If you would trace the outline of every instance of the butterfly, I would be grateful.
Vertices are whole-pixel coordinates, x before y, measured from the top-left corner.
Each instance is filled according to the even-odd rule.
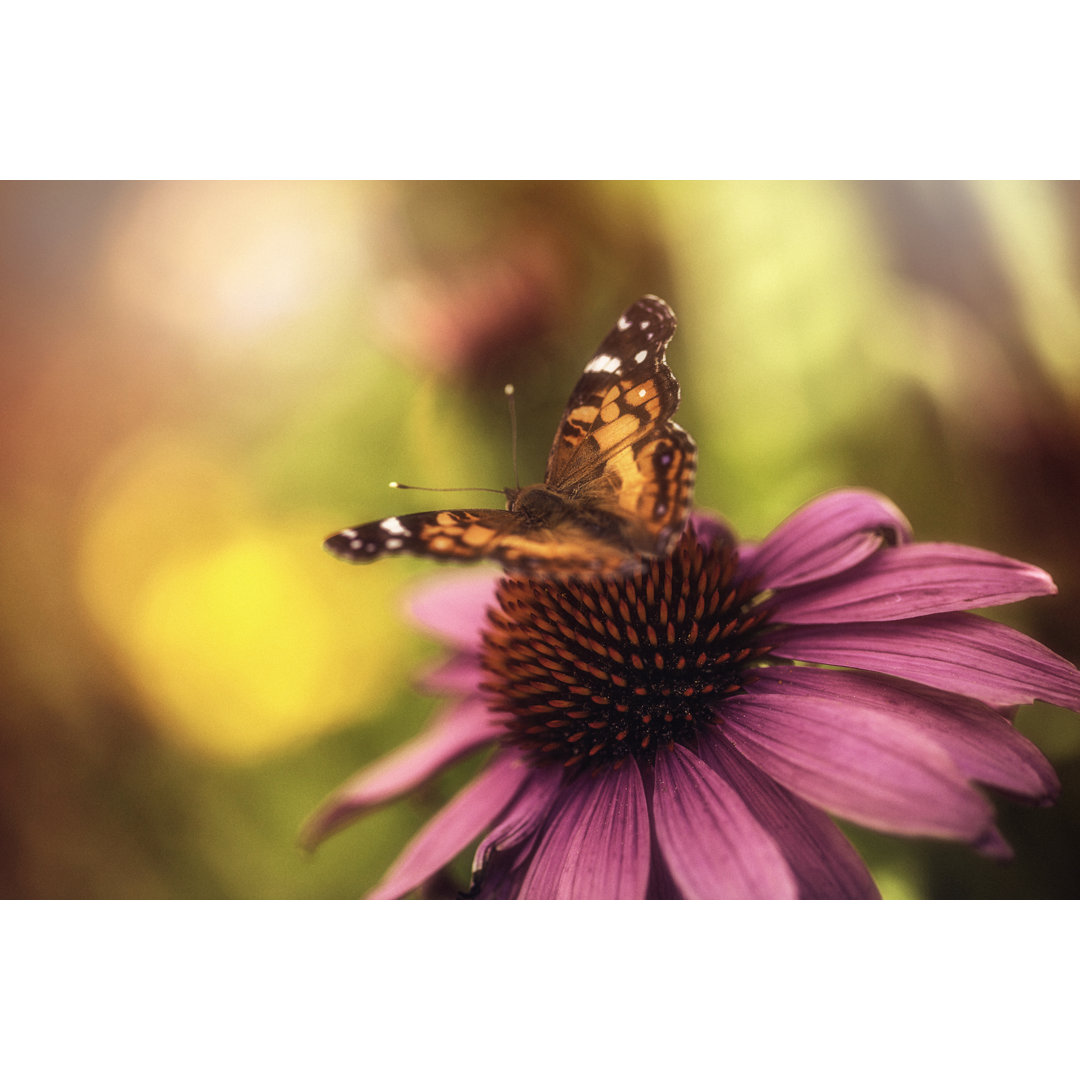
[[[640,567],[644,559],[667,556],[683,530],[691,502],[696,465],[696,446],[689,434],[671,420],[680,400],[680,388],[664,357],[676,327],[675,315],[663,300],[647,294],[630,306],[603,340],[572,391],[550,451],[544,483],[505,489],[506,508],[432,511],[395,516],[345,529],[326,538],[324,548],[349,562],[364,563],[389,554],[407,553],[467,564],[487,557],[501,562],[506,571],[537,575],[628,572]]]

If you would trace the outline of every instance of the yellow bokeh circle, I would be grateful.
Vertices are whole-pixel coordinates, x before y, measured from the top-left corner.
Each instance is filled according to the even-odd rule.
[[[80,554],[80,574],[84,601],[150,720],[175,737],[201,751],[237,759],[267,753],[375,710],[408,674],[409,639],[395,602],[399,576],[387,572],[355,573],[320,550],[328,523],[309,514],[270,517],[220,459],[184,439],[163,437],[131,444],[105,472],[86,502]]]

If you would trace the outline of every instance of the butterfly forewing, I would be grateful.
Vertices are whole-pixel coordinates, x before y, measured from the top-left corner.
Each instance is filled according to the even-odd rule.
[[[323,546],[330,552],[350,562],[369,562],[388,554],[411,553],[442,560],[469,562],[490,556],[500,537],[513,532],[517,524],[515,517],[509,511],[493,509],[432,511],[396,516],[342,530],[326,539]]]
[[[573,390],[557,430],[548,461],[546,481],[554,490],[572,489],[601,475],[605,462],[631,445],[647,438],[675,412],[679,402],[679,386],[666,363],[665,352],[677,326],[674,314],[665,302],[648,295],[629,307],[601,343]]]
[[[608,572],[633,564],[632,556],[625,546],[613,545],[582,526],[568,521],[557,527],[524,527],[517,516],[505,510],[480,509],[424,512],[398,516],[345,529],[327,538],[323,546],[331,553],[352,563],[367,563],[391,554],[415,554],[441,561],[474,562],[484,558],[496,559],[509,569],[529,573]]]

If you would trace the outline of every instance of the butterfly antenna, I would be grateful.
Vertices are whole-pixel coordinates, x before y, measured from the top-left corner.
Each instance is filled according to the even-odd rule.
[[[503,391],[507,395],[511,425],[512,458],[514,478],[514,487],[520,490],[517,459],[517,428],[515,398],[515,390],[513,384],[506,384]]]
[[[508,399],[511,427],[512,456],[515,488],[519,488],[517,457],[517,427],[515,401],[515,391],[512,384],[506,384],[504,391]],[[415,490],[444,493],[473,491],[480,492],[487,492],[504,495],[505,491],[481,487],[456,487],[448,488],[419,486],[390,481],[389,487],[400,490]]]
[[[491,489],[483,487],[449,487],[451,488],[418,486],[400,483],[395,481],[390,481],[388,487],[400,490],[416,490],[434,492],[466,492],[470,491],[483,492],[489,492],[502,495],[505,493],[498,489]]]

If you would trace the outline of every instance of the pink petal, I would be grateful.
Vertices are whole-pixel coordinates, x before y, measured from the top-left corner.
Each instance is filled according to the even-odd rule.
[[[884,676],[806,668],[793,668],[762,671],[755,686],[773,692],[836,698],[840,702],[855,702],[889,714],[894,722],[908,724],[928,735],[947,752],[963,776],[1047,806],[1056,797],[1061,787],[1051,765],[1035,746],[1012,727],[998,712],[972,699]]]
[[[531,852],[537,832],[544,824],[550,811],[555,804],[564,776],[563,770],[556,768],[538,769],[533,767],[515,802],[478,846],[473,862],[472,875],[476,898],[514,898],[519,890],[522,867]]]
[[[504,729],[493,717],[484,699],[474,696],[446,710],[421,733],[372,765],[360,771],[330,795],[302,826],[299,843],[306,849],[312,850],[328,837],[377,806],[406,794],[455,761],[494,739]]]
[[[797,899],[797,884],[775,841],[756,819],[736,790],[687,749],[676,743],[670,750],[656,755],[653,811],[657,840],[669,872],[682,895],[688,899]]]
[[[746,549],[742,572],[744,578],[759,577],[763,587],[780,588],[828,577],[858,564],[879,548],[883,542],[898,544],[911,538],[910,526],[899,509],[884,497],[868,491],[842,490],[825,495],[804,506],[775,529],[760,545]]]
[[[756,687],[742,697],[730,699],[724,706],[724,732],[737,749],[775,780],[818,807],[868,827],[906,835],[926,835],[975,842],[991,827],[992,808],[983,796],[968,785],[947,754],[932,738],[906,725],[893,723],[889,714],[862,704],[798,693],[759,692]]]
[[[646,893],[646,900],[681,900],[686,899],[672,878],[669,870],[661,857],[655,854],[651,861],[649,882]]]
[[[840,830],[826,814],[788,792],[736,751],[722,735],[702,739],[702,760],[735,790],[776,843],[796,879],[801,899],[880,899],[880,894],[864,862]]]
[[[486,611],[495,604],[495,589],[499,576],[498,571],[453,570],[426,581],[413,592],[408,602],[408,610],[413,619],[436,636],[464,651],[476,652],[480,644],[480,631],[486,624]]]
[[[828,580],[780,592],[778,596],[777,620],[797,624],[892,620],[1013,602],[1037,595],[1053,594],[1057,590],[1049,576],[1042,569],[986,551],[959,545],[936,543],[907,545],[881,551],[862,564]]]
[[[978,699],[998,709],[1041,700],[1076,711],[1080,710],[1080,674],[1074,666],[1034,640],[1010,628],[980,616],[954,612],[891,623],[865,623],[799,627],[777,630],[771,637],[773,655],[792,659],[881,672]]]
[[[454,653],[448,660],[440,661],[416,675],[415,682],[419,689],[432,694],[441,694],[468,695],[475,692],[484,675],[475,655],[464,653]]]
[[[424,826],[405,849],[378,885],[368,895],[368,899],[394,899],[407,894],[446,864],[486,828],[512,799],[530,773],[516,754],[501,754],[494,759],[471,784],[465,788]]]
[[[521,899],[644,899],[650,862],[648,811],[641,776],[631,758],[624,769],[604,771],[595,777],[584,773],[565,788],[533,854],[519,894]]]
[[[690,516],[690,523],[693,527],[698,538],[706,547],[715,540],[735,544],[735,536],[729,524],[722,518],[714,513],[701,510],[694,510]]]

